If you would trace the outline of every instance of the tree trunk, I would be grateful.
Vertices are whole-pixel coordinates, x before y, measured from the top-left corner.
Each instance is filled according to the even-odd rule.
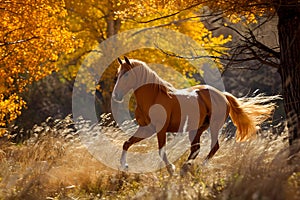
[[[282,79],[282,84],[285,112],[286,112],[288,129],[289,135],[289,142],[292,148],[291,151],[291,155],[299,151],[300,147],[299,143],[300,139],[300,5],[294,0],[288,0],[284,1],[281,1],[281,5],[277,12],[279,20],[278,25],[278,29],[280,48],[280,67],[279,71]]]

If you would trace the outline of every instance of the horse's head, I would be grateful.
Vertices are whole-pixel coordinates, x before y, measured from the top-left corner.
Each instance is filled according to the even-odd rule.
[[[123,100],[124,95],[130,91],[128,90],[134,89],[134,88],[136,84],[136,80],[137,76],[133,69],[135,67],[134,66],[127,57],[124,57],[125,61],[125,62],[118,58],[118,61],[120,65],[118,69],[117,75],[117,79],[112,95],[113,100],[117,102],[122,102]]]

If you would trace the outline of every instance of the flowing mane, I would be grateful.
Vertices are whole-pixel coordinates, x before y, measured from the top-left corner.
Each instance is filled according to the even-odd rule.
[[[172,85],[172,84],[164,80],[160,77],[159,77],[157,73],[150,68],[146,63],[139,60],[131,59],[130,58],[130,62],[133,68],[134,67],[141,67],[143,70],[143,72],[147,78],[148,79],[153,79],[150,81],[158,85],[159,90],[162,91],[168,95],[172,94],[173,93],[178,90]]]

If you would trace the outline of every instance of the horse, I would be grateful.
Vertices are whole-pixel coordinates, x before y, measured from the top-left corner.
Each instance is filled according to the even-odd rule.
[[[266,98],[237,98],[227,92],[222,92],[211,86],[207,85],[196,85],[189,88],[181,89],[177,89],[171,84],[159,77],[146,63],[139,60],[129,59],[125,56],[124,60],[118,59],[120,65],[116,77],[117,79],[112,94],[112,99],[116,102],[121,103],[125,94],[133,89],[136,102],[135,117],[138,127],[136,131],[128,140],[124,142],[122,154],[120,159],[121,169],[128,169],[128,165],[126,161],[127,150],[134,144],[155,134],[157,135],[158,147],[159,155],[166,166],[168,172],[172,175],[175,171],[175,166],[168,159],[165,149],[167,132],[188,132],[189,139],[191,144],[189,155],[181,170],[182,174],[186,173],[190,168],[192,161],[198,156],[200,149],[200,137],[205,130],[210,128],[211,142],[211,149],[204,161],[206,162],[212,158],[219,149],[218,134],[229,115],[236,128],[236,141],[246,141],[256,135],[257,130],[257,126],[270,117],[275,107],[275,103],[267,102]]]

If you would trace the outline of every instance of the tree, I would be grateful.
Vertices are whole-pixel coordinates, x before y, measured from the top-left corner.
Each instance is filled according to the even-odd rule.
[[[222,12],[226,15],[233,15],[240,16],[244,15],[249,20],[253,19],[253,16],[268,16],[276,14],[278,18],[278,32],[280,49],[280,53],[276,52],[264,45],[257,43],[256,47],[260,49],[264,49],[270,53],[279,57],[280,63],[278,67],[278,71],[281,76],[285,110],[287,117],[287,122],[289,134],[289,141],[290,145],[298,143],[300,138],[300,83],[300,5],[298,0],[289,0],[279,1],[280,0],[267,1],[261,0],[263,1],[232,1],[224,3],[223,1],[212,1],[210,7],[215,8],[222,9]],[[293,148],[291,154],[295,153]]]
[[[61,1],[41,0],[36,1],[24,0],[19,0],[5,1],[0,1],[0,15],[1,19],[0,24],[0,99],[0,125],[1,129],[0,136],[6,131],[6,127],[21,114],[21,110],[25,107],[26,103],[21,97],[21,93],[25,91],[28,86],[35,81],[39,80],[57,70],[58,68],[55,62],[59,59],[57,58],[64,53],[69,53],[73,52],[77,42],[75,41],[73,33],[67,30],[63,20],[67,13],[63,8],[65,4]]]
[[[289,134],[289,141],[291,145],[297,142],[299,145],[300,135],[300,68],[300,6],[299,1],[295,0],[291,1],[286,0],[284,1],[276,1],[275,6],[279,20],[278,25],[278,30],[280,46],[280,65],[279,72],[282,78],[283,94],[285,102],[285,110],[287,115]],[[291,153],[293,154],[296,149],[297,148],[293,148]],[[298,152],[300,147],[298,146]]]
[[[231,38],[222,36],[214,37],[211,32],[206,29],[196,15],[198,8],[193,10],[187,10],[174,15],[170,18],[163,18],[157,21],[146,23],[141,22],[146,21],[153,16],[159,17],[168,13],[176,9],[176,5],[153,6],[147,3],[142,7],[135,7],[139,1],[112,1],[106,0],[102,1],[94,0],[89,1],[75,0],[66,0],[60,3],[48,0],[41,2],[37,1],[31,4],[24,2],[6,2],[6,4],[11,4],[12,9],[17,9],[23,6],[24,12],[18,15],[20,23],[25,21],[30,23],[24,24],[23,32],[29,35],[32,32],[41,32],[41,35],[36,34],[31,40],[21,43],[26,46],[28,56],[21,59],[27,62],[20,67],[21,69],[31,66],[34,74],[40,70],[49,74],[53,71],[59,72],[50,75],[53,76],[42,80],[31,85],[30,90],[20,96],[21,91],[16,92],[19,101],[26,102],[29,109],[25,112],[22,110],[23,115],[14,122],[18,123],[19,127],[29,128],[35,123],[39,123],[49,115],[54,116],[54,111],[58,112],[65,111],[58,116],[68,115],[72,109],[65,110],[67,106],[58,101],[62,92],[65,96],[63,102],[67,102],[71,103],[72,97],[72,87],[79,68],[89,53],[95,53],[94,48],[102,42],[117,33],[134,28],[149,28],[164,27],[183,32],[188,34],[204,46],[208,48],[228,42]],[[163,63],[172,67],[184,75],[191,71],[191,66],[179,59],[170,58],[161,52],[150,49],[141,49],[140,51],[130,52],[128,56],[153,63]],[[97,100],[102,112],[110,112],[110,94],[114,84],[113,80],[116,72],[117,65],[112,63],[100,80],[96,92]],[[63,46],[71,45],[66,38],[71,39],[75,35],[76,50],[70,53],[62,53],[70,51]],[[29,58],[36,58],[39,56],[42,65],[38,61],[28,65]],[[57,41],[64,36],[66,39],[63,43],[50,44],[50,41]],[[34,16],[32,19],[26,16],[32,15],[38,10],[40,18]],[[18,115],[14,115],[13,119],[17,118],[25,104],[19,107]],[[12,120],[3,119],[3,125],[8,125]],[[5,101],[6,105],[13,106],[12,101]],[[95,89],[94,83],[86,87]],[[59,14],[51,13],[54,7]],[[185,20],[185,15],[191,16],[190,20]],[[172,79],[172,74],[162,73]],[[23,88],[25,88],[32,83],[28,81]],[[37,94],[42,97],[38,99],[33,99]],[[33,78],[38,76],[32,74],[29,77]],[[220,52],[225,50],[225,48],[219,48]],[[32,49],[38,49],[32,54]],[[36,45],[45,47],[44,50]],[[48,81],[53,79],[59,79],[56,81]],[[32,113],[39,113],[33,117]],[[32,118],[28,124],[28,117]],[[16,59],[12,54],[10,58]],[[55,59],[50,59],[53,54]],[[12,87],[18,85],[12,83]],[[44,73],[41,78],[48,74]],[[46,40],[46,33],[49,33]],[[25,15],[25,19],[20,17]],[[55,92],[49,91],[50,88]],[[6,94],[5,99],[8,98]]]
[[[273,67],[277,68],[282,80],[282,86],[284,102],[284,106],[287,118],[287,123],[289,135],[289,142],[292,147],[291,154],[294,154],[296,150],[299,151],[300,147],[300,89],[300,5],[298,0],[271,0],[241,1],[235,0],[229,1],[215,0],[211,1],[197,0],[188,0],[183,2],[179,0],[171,0],[169,1],[163,1],[163,5],[174,1],[181,6],[182,10],[184,10],[194,5],[199,5],[208,6],[213,12],[212,14],[216,16],[221,15],[228,17],[233,22],[243,21],[246,23],[258,23],[257,18],[264,18],[277,15],[278,19],[278,25],[277,27],[279,39],[280,51],[277,51],[259,42],[255,38],[249,31],[251,37],[245,37],[250,44],[247,53],[252,50],[252,58],[259,58],[261,62],[265,62],[268,64],[269,55],[276,59],[279,58],[280,62],[279,65],[269,63]],[[258,49],[255,49],[265,53],[266,57],[254,55],[258,52],[253,50],[253,47]]]
[[[197,16],[198,11],[201,7],[194,7],[178,13],[167,18],[162,18],[151,22],[151,17],[158,17],[163,16],[176,10],[180,10],[178,6],[171,3],[164,5],[158,3],[154,5],[150,2],[145,2],[141,7],[138,1],[111,1],[107,0],[101,1],[92,0],[88,2],[82,2],[82,0],[66,0],[66,7],[68,11],[69,25],[71,30],[83,41],[83,47],[68,57],[63,65],[68,67],[63,67],[61,71],[67,79],[72,80],[77,75],[76,73],[87,54],[94,51],[93,49],[102,42],[112,36],[120,32],[136,28],[153,28],[164,27],[185,33],[191,37],[208,50],[216,46],[218,51],[210,51],[210,55],[219,55],[227,49],[221,46],[231,40],[231,36],[225,37],[222,35],[214,37],[211,31],[207,30],[203,24]],[[167,56],[158,50],[148,49],[143,49],[129,53],[128,57],[139,59],[149,63],[163,63],[174,67],[176,70],[185,75],[193,70],[190,64],[179,59],[166,58]],[[104,72],[97,88],[96,95],[100,101],[99,105],[103,112],[110,112],[110,97],[114,84],[113,80],[115,75],[117,66],[113,64]],[[189,19],[185,19],[188,15]],[[170,78],[173,75],[169,74]]]

